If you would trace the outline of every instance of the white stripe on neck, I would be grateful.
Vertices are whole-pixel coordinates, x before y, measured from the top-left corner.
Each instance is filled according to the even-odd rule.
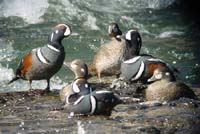
[[[44,57],[41,52],[41,48],[38,48],[36,54],[37,52],[37,55],[40,61],[45,64],[49,64],[49,63]]]
[[[47,44],[47,47],[54,51],[59,52],[60,52],[60,50],[51,45]]]

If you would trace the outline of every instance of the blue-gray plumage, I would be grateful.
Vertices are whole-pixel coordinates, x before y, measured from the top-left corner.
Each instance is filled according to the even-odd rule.
[[[67,111],[67,112],[80,115],[84,115],[103,114],[110,114],[110,113],[114,106],[120,102],[118,98],[110,91],[106,90],[93,91],[90,85],[87,81],[88,74],[87,70],[87,66],[83,61],[79,60],[75,60],[69,65],[68,65],[75,75],[75,80],[71,83],[73,84],[68,85],[61,90],[60,93],[60,97],[61,101],[66,105],[64,106]]]
[[[149,78],[154,75],[153,74],[155,69],[162,67],[166,68],[167,70],[173,74],[174,70],[170,67],[170,65],[166,63],[162,60],[151,56],[149,55],[139,55],[141,56],[136,56],[133,58],[122,62],[121,67],[121,73],[120,78],[126,81],[137,81],[139,80],[144,82],[148,82]]]
[[[63,39],[71,34],[71,31],[69,27],[65,24],[59,24],[53,29],[51,34],[50,35],[48,40],[48,44],[42,47],[41,47],[34,49],[24,56],[19,65],[14,78],[10,81],[10,83],[20,78],[27,79],[30,83],[30,87],[31,85],[32,80],[43,80],[43,79],[47,80],[47,86],[46,91],[50,91],[50,79],[55,73],[59,71],[62,65],[65,58],[65,53],[64,48],[62,44]]]

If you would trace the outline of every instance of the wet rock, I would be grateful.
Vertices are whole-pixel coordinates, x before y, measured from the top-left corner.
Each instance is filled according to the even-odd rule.
[[[59,133],[63,134],[68,133],[114,133],[118,134],[125,133],[139,133],[144,134],[151,133],[155,134],[164,133],[192,133],[196,134],[200,133],[200,101],[183,97],[169,102],[153,101],[146,101],[143,99],[138,100],[134,97],[135,101],[133,102],[117,105],[112,112],[111,116],[97,116],[71,117],[61,108],[62,104],[59,98],[59,93],[55,92],[47,94],[41,94],[36,92],[36,94],[32,93],[10,93],[9,92],[8,96],[2,96],[7,100],[6,103],[0,104],[0,127],[0,133],[53,133],[51,134]],[[108,89],[108,85],[97,84],[99,89]],[[200,92],[200,90],[196,88],[195,92]],[[200,93],[196,93],[197,95]]]
[[[139,82],[135,83],[127,83],[123,81],[122,81],[119,79],[115,79],[112,83],[110,87],[113,92],[114,92],[121,98],[130,97],[129,101],[128,98],[125,99],[125,102],[132,102],[134,101],[130,99],[132,98],[137,98],[141,99],[138,101],[142,100],[143,96],[143,92],[146,87],[147,86]]]
[[[4,97],[0,97],[0,104],[2,104],[6,103],[6,99]]]

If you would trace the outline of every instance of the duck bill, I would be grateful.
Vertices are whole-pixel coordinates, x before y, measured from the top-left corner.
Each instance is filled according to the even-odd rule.
[[[150,82],[148,83],[152,82],[157,81],[156,77],[153,75],[152,77],[147,80],[147,82]]]
[[[71,63],[69,62],[64,62],[64,65],[70,69],[71,71]]]

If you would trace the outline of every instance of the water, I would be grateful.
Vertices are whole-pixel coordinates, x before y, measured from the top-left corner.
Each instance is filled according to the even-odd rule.
[[[180,70],[179,78],[188,83],[197,84],[199,83],[200,66],[199,55],[200,47],[197,42],[186,36],[186,33],[190,24],[185,22],[182,14],[178,10],[171,8],[166,8],[176,0],[115,0],[111,1],[103,0],[58,0],[36,0],[32,1],[28,0],[0,0],[0,81],[0,91],[27,90],[29,86],[27,81],[20,80],[8,86],[7,83],[13,76],[14,71],[17,67],[18,63],[25,53],[36,47],[46,44],[47,37],[52,28],[59,23],[65,23],[71,26],[73,32],[72,36],[66,38],[63,42],[66,52],[66,61],[71,61],[76,58],[82,58],[85,62],[90,63],[95,52],[100,45],[108,40],[107,31],[107,27],[110,22],[115,21],[118,23],[123,32],[134,27],[139,29],[143,39],[142,53],[148,53],[160,58],[172,64]],[[52,78],[51,83],[52,89],[59,89],[68,82],[72,80],[73,76],[72,72],[65,67],[64,67]],[[33,88],[45,88],[46,84],[45,81],[33,82]]]

